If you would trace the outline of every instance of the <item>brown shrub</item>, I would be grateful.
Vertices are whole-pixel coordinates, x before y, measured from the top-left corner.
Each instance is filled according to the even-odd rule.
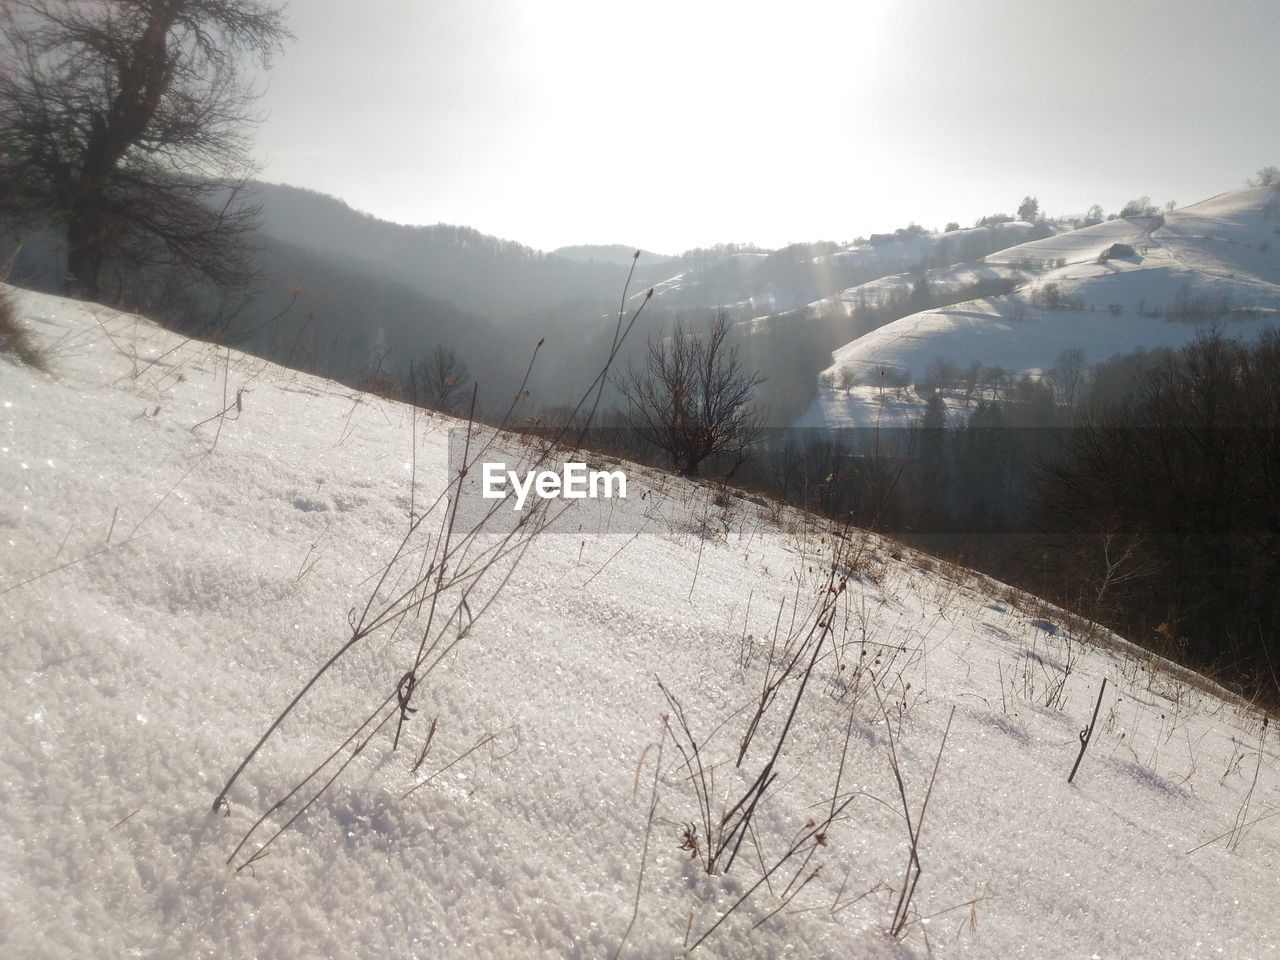
[[[22,363],[43,370],[45,365],[43,356],[26,329],[20,325],[11,299],[4,291],[0,290],[0,354],[8,354]]]

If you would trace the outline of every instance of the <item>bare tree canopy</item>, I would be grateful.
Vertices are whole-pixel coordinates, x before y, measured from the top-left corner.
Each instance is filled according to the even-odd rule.
[[[644,368],[630,368],[618,381],[618,389],[629,405],[625,415],[631,428],[644,440],[667,454],[684,475],[695,475],[700,465],[713,455],[729,453],[740,463],[746,449],[759,438],[764,417],[751,403],[756,386],[764,380],[757,373],[747,371],[739,358],[737,346],[728,344],[728,315],[721,311],[705,336],[685,329],[678,320],[671,337],[650,341]]]
[[[437,344],[431,353],[418,360],[410,371],[416,401],[431,408],[448,412],[457,412],[465,398],[470,378],[466,364],[453,350]]]
[[[66,230],[68,290],[93,299],[102,295],[108,270],[184,269],[226,288],[244,284],[249,275],[245,244],[259,211],[243,201],[242,189],[255,169],[249,154],[248,129],[257,119],[251,111],[257,95],[240,74],[241,60],[253,57],[265,67],[288,36],[279,8],[248,0],[5,0],[0,17],[0,212],[8,222],[55,222]]]
[[[1248,180],[1248,185],[1252,187],[1272,187],[1280,185],[1280,169],[1273,165],[1268,165],[1259,169],[1256,175]]]
[[[1079,348],[1073,348],[1059,353],[1054,365],[1049,372],[1049,377],[1055,387],[1059,401],[1069,407],[1074,408],[1085,384],[1089,376],[1089,364],[1085,352]]]

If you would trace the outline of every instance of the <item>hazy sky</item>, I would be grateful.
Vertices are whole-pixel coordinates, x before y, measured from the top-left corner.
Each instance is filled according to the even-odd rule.
[[[456,222],[545,249],[571,243],[626,243],[666,252],[731,240],[777,246],[797,240],[844,239],[917,221],[931,227],[1014,209],[1024,193],[1036,194],[1049,214],[1081,212],[1095,202],[1113,211],[1135,195],[1187,203],[1236,187],[1263,164],[1280,164],[1279,2],[1268,0],[849,0],[843,2],[660,0],[292,0],[287,13],[296,37],[267,78],[267,121],[257,133],[265,179],[318,189],[383,218],[406,223]]]

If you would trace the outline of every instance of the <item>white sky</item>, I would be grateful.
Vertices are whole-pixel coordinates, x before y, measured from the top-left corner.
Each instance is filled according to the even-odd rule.
[[[292,0],[287,15],[297,38],[270,72],[258,142],[266,179],[322,190],[385,219],[406,223],[456,222],[545,249],[572,243],[627,243],[666,253],[724,241],[753,241],[770,247],[801,240],[840,240],[917,221],[931,227],[1012,209],[1030,192],[1050,214],[1080,212],[1096,202],[1113,211],[1135,195],[1187,203],[1240,186],[1258,167],[1280,163],[1279,3],[1274,0],[850,0],[839,2],[718,0]]]

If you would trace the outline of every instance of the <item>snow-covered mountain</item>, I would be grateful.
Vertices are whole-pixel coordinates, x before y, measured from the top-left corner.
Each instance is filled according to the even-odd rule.
[[[1016,288],[1009,294],[968,299],[903,317],[836,349],[817,397],[800,420],[800,425],[826,427],[896,425],[920,415],[924,401],[915,391],[884,391],[881,370],[905,382],[919,382],[935,359],[946,359],[962,369],[975,361],[1013,373],[1047,371],[1063,351],[1080,349],[1090,362],[1142,348],[1178,347],[1192,340],[1206,323],[1219,323],[1230,333],[1246,337],[1280,317],[1280,193],[1265,187],[1227,193],[1167,214],[1114,220],[1010,247],[973,264],[961,264],[887,278],[842,293],[837,302],[845,311],[924,281],[933,296],[963,295],[978,282],[1005,281]],[[829,386],[846,370],[857,386]]]
[[[513,541],[448,532],[448,434],[462,425],[216,346],[182,339],[140,317],[2,286],[46,359],[47,373],[0,356],[0,946],[6,957],[657,957],[678,955],[800,957],[1263,957],[1280,949],[1271,911],[1280,896],[1280,740],[1255,711],[1216,688],[1011,589],[863,534],[637,468],[612,532],[580,532],[571,514]],[[1143,261],[1095,265],[1096,254],[1055,237],[1041,253],[1073,262],[1034,281],[1077,279],[1081,296],[1135,302],[1153,259],[1203,278],[1240,262],[1235,245],[1257,241],[1264,208],[1253,194],[1192,208],[1151,232]],[[273,719],[372,610],[397,612],[324,675],[211,811],[212,801]],[[704,868],[716,825],[757,782],[767,784],[730,870]],[[447,647],[407,700],[404,678],[423,637],[444,637]],[[436,628],[425,604],[440,545],[451,558]],[[331,753],[346,764],[330,789],[319,791],[337,763],[292,795],[290,788]],[[1105,679],[1097,723],[1073,784],[1066,781]],[[1220,278],[1232,293],[1259,287],[1267,254],[1258,251],[1256,275]],[[370,739],[344,740],[369,712],[387,718]],[[253,851],[297,815],[259,860]],[[1234,241],[1220,232],[1230,216],[1242,224]],[[886,932],[904,899],[900,934]]]

